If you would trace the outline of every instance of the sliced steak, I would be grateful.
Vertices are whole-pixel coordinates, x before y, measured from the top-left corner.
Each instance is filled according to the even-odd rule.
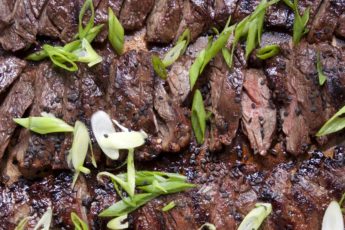
[[[272,141],[276,128],[276,110],[272,101],[271,94],[269,89],[266,84],[266,78],[262,71],[253,69],[248,69],[250,70],[245,71],[244,90],[241,103],[242,107],[242,120],[243,130],[249,139],[251,146],[254,151],[254,153],[258,153],[262,155],[266,155],[268,149],[270,148]]]
[[[133,50],[126,53],[113,63],[114,69],[111,73],[108,94],[111,115],[114,118],[126,127],[135,130],[143,130],[149,134],[149,145],[151,149],[150,151],[143,149],[142,150],[138,157],[143,158],[149,157],[160,152],[160,148],[156,142],[156,136],[157,132],[155,122],[155,116],[153,111],[154,79],[153,71],[151,63],[150,54],[143,51],[138,52]]]
[[[17,78],[21,73],[26,65],[26,62],[17,58],[13,57],[0,57],[0,93],[4,92]]]
[[[174,99],[174,97],[168,93],[164,86],[166,84],[161,80],[157,78],[155,86],[154,108],[157,113],[156,121],[157,123],[158,136],[161,141],[162,150],[168,152],[180,152],[184,148],[188,146],[190,141],[191,129],[190,122],[187,116],[188,114],[188,110],[181,107],[180,103]]]
[[[33,177],[43,172],[52,168],[54,163],[53,159],[55,155],[61,155],[57,152],[63,151],[65,155],[67,149],[62,146],[65,138],[65,134],[54,134],[40,135],[25,129],[22,129],[19,139],[20,140],[13,151],[17,161],[20,170],[24,176]],[[53,69],[51,64],[45,62],[39,65],[36,71],[35,88],[35,99],[29,116],[40,116],[42,112],[46,112],[51,113],[56,116],[63,119],[63,114],[64,110],[63,103],[64,93],[65,95],[64,82],[65,78],[71,77],[66,72],[59,69],[56,71]],[[59,164],[62,162],[56,162]]]
[[[121,23],[125,29],[130,31],[139,29],[144,26],[145,21],[147,16],[151,11],[154,5],[155,1],[153,0],[124,0],[121,10],[120,15],[120,21]]]
[[[52,0],[47,3],[46,9],[46,13],[52,25],[54,25],[59,32],[59,38],[64,42],[68,42],[72,41],[74,37],[77,32],[78,21],[79,11],[79,6],[77,1],[63,0]]]
[[[341,0],[327,0],[323,1],[311,25],[310,31],[308,35],[308,41],[313,43],[314,42],[327,41],[331,41],[334,32],[337,26],[338,20],[341,15],[345,10],[345,2]]]
[[[25,112],[29,107],[32,103],[34,99],[34,89],[33,84],[35,77],[35,70],[25,72],[20,76],[19,81],[16,82],[8,94],[0,108],[0,159],[1,159],[10,141],[10,139],[16,127],[16,125],[12,119],[15,118],[22,117]]]
[[[207,21],[203,15],[203,14],[198,11],[192,1],[184,1],[183,4],[182,8],[183,10],[182,14],[182,19],[175,36],[175,41],[182,34],[184,30],[188,28],[190,30],[191,34],[191,41],[195,41],[200,34],[205,30],[206,21]]]
[[[157,0],[155,5],[150,15],[147,20],[147,27],[146,40],[149,42],[164,43],[168,43],[172,41],[175,37],[180,23],[182,18],[183,4],[183,0]]]
[[[27,48],[36,41],[37,27],[37,21],[32,11],[31,5],[29,0],[24,0],[10,1],[2,0],[0,3],[1,7],[0,26],[1,30],[0,35],[0,43],[4,50],[17,51],[22,49]]]
[[[212,113],[212,117],[210,120],[211,125],[210,132],[210,146],[211,150],[219,150],[223,144],[226,145],[230,145],[237,132],[241,115],[241,96],[244,77],[243,75],[242,68],[236,58],[234,68],[230,70],[229,69],[222,56],[219,54],[209,66],[209,68],[206,73],[210,79],[211,93],[210,91],[211,101],[211,106],[210,110]]]

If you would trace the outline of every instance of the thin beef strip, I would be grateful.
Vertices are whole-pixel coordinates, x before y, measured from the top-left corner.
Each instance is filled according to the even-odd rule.
[[[29,177],[33,177],[39,174],[43,171],[51,169],[53,167],[55,155],[61,155],[57,152],[64,151],[60,154],[67,154],[68,149],[64,145],[65,134],[54,134],[40,135],[25,129],[22,129],[19,139],[19,141],[13,153],[18,163],[19,168],[23,175]],[[44,62],[38,66],[35,82],[35,99],[29,116],[40,116],[42,112],[46,112],[51,113],[56,116],[63,119],[63,115],[64,109],[63,104],[63,100],[65,92],[64,85],[65,78],[72,77],[67,75],[65,71],[57,70],[53,69],[51,64]],[[57,165],[62,163],[58,160]]]
[[[183,0],[157,0],[155,5],[150,15],[147,20],[147,27],[146,40],[149,42],[164,43],[168,43],[172,41],[175,37],[180,23],[182,18],[183,4]]]
[[[287,151],[293,154],[302,153],[308,146],[311,142],[310,137],[315,135],[320,128],[342,103],[338,98],[342,98],[345,90],[338,83],[343,82],[344,74],[341,67],[341,54],[336,48],[326,44],[316,45],[309,45],[303,42],[292,50],[285,45],[282,46],[283,55],[279,55],[270,60],[266,69],[266,74],[268,77],[269,85],[273,91],[274,100],[281,106],[280,114],[283,132],[286,136],[286,145]],[[327,81],[324,87],[319,86],[317,70],[316,69],[316,59],[317,53],[321,50],[325,50],[321,52],[321,62],[323,69],[327,76]],[[328,96],[333,94],[334,96]]]
[[[17,51],[22,49],[27,48],[36,41],[37,27],[37,21],[31,9],[31,5],[29,0],[23,0],[11,1],[1,0],[0,3],[1,7],[0,26],[1,31],[0,34],[0,43],[3,49],[11,51]]]
[[[308,41],[313,43],[323,41],[331,41],[334,32],[337,26],[338,20],[341,15],[345,12],[345,2],[341,0],[327,0],[323,1],[311,25],[310,31],[308,35]]]
[[[271,93],[267,85],[266,77],[262,71],[253,69],[248,69],[250,70],[245,71],[244,90],[242,97],[242,120],[243,130],[249,139],[251,146],[254,151],[254,153],[258,153],[262,155],[266,155],[268,149],[270,148],[275,131],[276,127],[276,110],[272,101]]]
[[[143,27],[147,16],[151,11],[156,1],[152,0],[124,0],[124,1],[121,8],[120,17],[120,21],[124,28],[129,31],[135,30],[139,29]]]
[[[10,141],[10,139],[16,127],[16,125],[13,120],[13,118],[18,118],[22,116],[32,103],[34,99],[34,89],[33,84],[35,77],[35,70],[30,70],[32,71],[27,71],[22,74],[19,79],[14,85],[8,94],[0,108],[0,159],[1,159]]]
[[[18,77],[26,66],[26,62],[17,58],[8,56],[10,57],[0,57],[0,93],[4,92]]]
[[[220,54],[215,57],[212,63],[209,64],[209,67],[206,73],[210,79],[211,94],[210,92],[211,100],[211,106],[210,110],[212,113],[212,117],[210,120],[211,125],[210,132],[210,148],[212,151],[221,149],[222,145],[230,145],[237,132],[241,115],[241,98],[244,76],[242,70],[242,65],[236,57],[234,66],[230,71],[222,56]]]

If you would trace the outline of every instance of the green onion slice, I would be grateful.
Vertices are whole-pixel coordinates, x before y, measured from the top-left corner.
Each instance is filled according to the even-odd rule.
[[[147,137],[147,134],[143,131],[133,131],[129,132],[120,132],[110,133],[99,137],[99,142],[98,140],[99,145],[104,147],[107,148],[120,150],[118,149],[132,149],[140,146],[144,144]]]
[[[126,213],[125,215],[123,215],[113,219],[107,223],[107,228],[114,230],[126,229],[130,226],[129,225],[127,220],[128,216]]]
[[[171,65],[179,58],[182,53],[182,52],[185,48],[186,44],[186,41],[183,41],[179,42],[171,49],[166,53],[162,61],[163,65],[166,67]]]
[[[73,127],[67,124],[67,123],[60,119],[53,117],[30,117],[26,118],[17,118],[13,119],[16,123],[32,131],[40,134],[44,134],[62,132],[73,132]]]
[[[320,59],[320,54],[318,51],[317,56],[317,68],[319,83],[321,86],[326,82],[327,78],[323,72],[322,67],[322,65]]]
[[[124,30],[121,24],[114,13],[110,7],[108,9],[108,24],[109,28],[108,38],[113,48],[114,48],[118,55],[121,55],[123,51],[124,43]]]
[[[111,119],[108,114],[103,111],[97,111],[92,115],[91,120],[91,127],[97,142],[102,150],[106,155],[108,157],[113,160],[114,160],[118,159],[119,155],[119,151],[120,150],[107,147],[101,145],[100,142],[104,135],[108,135],[111,133],[115,133],[116,131],[114,127]]]
[[[102,61],[102,57],[97,54],[88,41],[84,38],[82,41],[82,45],[81,49],[78,49],[73,52],[78,58],[77,61],[80,62],[88,63],[88,66],[91,67],[101,62]]]
[[[51,224],[52,216],[53,212],[52,214],[52,210],[49,206],[47,210],[45,213],[44,213],[34,228],[34,230],[39,230],[37,229],[44,230],[49,230]]]
[[[277,45],[268,45],[258,50],[256,55],[259,59],[264,60],[265,60],[272,57],[276,55],[280,52],[280,47]]]
[[[135,195],[134,194],[134,191],[133,191],[131,186],[125,181],[123,180],[119,177],[111,173],[107,172],[101,172],[97,174],[97,180],[102,181],[101,177],[108,177],[112,180],[116,182],[118,184],[131,196]]]
[[[134,157],[134,149],[130,149],[128,150],[127,163],[127,181],[129,189],[129,196],[132,197],[134,196],[135,190],[135,184],[136,186],[135,179],[135,174]]]
[[[210,223],[206,223],[202,225],[198,230],[202,230],[206,229],[211,230],[216,230],[216,229],[215,225],[214,225]]]
[[[172,181],[173,180],[182,181],[186,181],[187,179],[187,177],[180,174],[174,173],[169,173],[157,171],[136,171],[135,176],[135,183],[140,186],[143,185],[151,184],[154,182],[152,181],[165,182],[168,180]],[[120,178],[124,180],[127,178],[127,174],[125,173],[121,173],[123,174],[116,175]]]
[[[291,8],[294,12],[295,15],[293,27],[293,44],[296,45],[299,43],[303,35],[304,35],[309,31],[307,30],[309,29],[305,28],[308,22],[310,13],[310,8],[307,8],[301,17],[300,13],[299,15],[298,4],[298,0],[294,0],[293,3],[289,0],[283,0],[285,4]]]
[[[73,188],[80,172],[87,174],[91,173],[89,172],[91,171],[83,166],[87,153],[90,141],[90,137],[86,125],[79,121],[76,121],[74,130],[73,134],[74,136],[72,146],[69,154],[68,159],[71,163],[75,171],[75,175],[73,180],[72,187]]]
[[[192,112],[191,119],[192,125],[196,139],[199,144],[203,144],[204,140],[206,125],[206,114],[205,110],[202,96],[200,91],[196,90],[194,95],[192,107]]]
[[[99,215],[101,217],[112,217],[121,216],[131,212],[135,210],[144,205],[151,200],[159,196],[159,194],[143,193],[141,194],[137,194],[132,197],[134,198],[130,198],[128,197],[124,200],[131,201],[136,204],[134,207],[130,205],[126,202],[123,200],[117,202],[101,212]]]
[[[206,51],[204,48],[198,55],[196,58],[189,71],[189,77],[191,90],[193,89],[196,82],[200,74],[200,68],[201,70],[205,57]]]
[[[72,212],[71,215],[71,219],[75,227],[75,230],[88,230],[89,228],[88,229],[88,224],[81,219],[75,212]]]
[[[95,38],[100,32],[102,29],[104,25],[105,24],[99,24],[99,25],[92,27],[89,31],[85,37],[86,40],[91,44],[92,42]]]
[[[322,230],[343,230],[344,228],[344,222],[342,212],[339,203],[335,201],[332,201],[327,208],[323,217],[322,226]]]
[[[345,129],[345,117],[342,115],[345,114],[345,106],[344,106],[325,123],[317,133],[316,136],[323,136],[342,130],[344,127]]]
[[[14,230],[24,230],[26,226],[29,219],[29,217],[24,217],[18,224]]]
[[[78,70],[78,68],[75,62],[76,60],[77,62],[77,56],[74,54],[66,51],[59,47],[55,47],[45,44],[47,45],[43,45],[43,49],[48,55],[53,63],[58,66],[68,71],[73,72]]]
[[[138,188],[143,191],[150,193],[157,194],[168,194],[175,193],[183,191],[187,189],[194,188],[195,186],[194,184],[178,181],[165,181],[167,182],[154,183],[150,185],[143,186],[139,186]]]
[[[29,55],[24,59],[28,60],[35,61],[40,61],[48,57],[48,55],[45,50],[42,50],[35,52]]]
[[[172,201],[161,209],[163,210],[161,211],[166,212],[174,208],[176,205],[174,201]]]
[[[79,28],[78,26],[79,31],[77,32],[79,32],[77,36],[81,39],[82,39],[87,35],[94,24],[94,19],[95,15],[94,8],[92,0],[85,0],[85,1],[80,11],[79,16]],[[91,12],[91,16],[85,27],[83,27],[83,18],[85,13],[90,7]]]
[[[166,80],[167,76],[167,72],[164,64],[160,58],[156,55],[152,55],[152,57],[151,59],[154,70],[161,79]]]
[[[239,230],[255,230],[259,229],[260,226],[267,216],[271,213],[272,209],[272,205],[269,203],[258,203],[254,206],[256,207],[248,213],[241,223],[238,229]]]

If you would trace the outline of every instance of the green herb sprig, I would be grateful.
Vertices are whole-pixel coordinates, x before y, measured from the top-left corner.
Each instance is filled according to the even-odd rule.
[[[190,42],[190,30],[187,28],[181,35],[178,39],[174,47],[171,48],[164,56],[162,60],[156,55],[152,55],[152,64],[155,71],[158,76],[164,80],[167,78],[167,73],[166,68],[174,63],[186,50]]]
[[[308,33],[308,29],[306,28],[309,18],[310,12],[310,8],[307,8],[304,12],[302,16],[300,14],[298,8],[298,0],[293,0],[293,4],[290,0],[283,0],[286,5],[290,7],[293,11],[295,16],[293,27],[293,44],[296,45],[300,42],[301,38],[307,33]]]
[[[108,38],[113,48],[114,48],[118,55],[120,55],[123,53],[124,43],[124,29],[116,16],[111,8],[109,6],[108,11]]]
[[[213,42],[212,41],[212,37],[209,37],[209,41],[207,47],[200,51],[200,52],[196,58],[189,71],[189,74],[191,90],[193,89],[196,82],[198,78],[201,74],[208,63],[224,48],[230,36],[234,30],[235,26],[229,26],[231,18],[230,16],[222,32],[218,35],[217,39]]]
[[[173,201],[170,202],[162,208],[162,211],[165,212],[169,211],[175,207],[176,205],[177,204]]]
[[[193,129],[196,139],[199,144],[202,144],[204,141],[205,132],[206,128],[206,114],[205,110],[202,96],[200,91],[196,90],[194,95],[192,107],[192,111],[191,120]]]
[[[76,230],[89,230],[88,225],[88,224],[79,217],[75,212],[71,212],[71,219],[74,225],[75,229]]]
[[[316,63],[318,75],[319,83],[320,87],[321,86],[326,82],[327,78],[325,74],[323,73],[322,66],[320,58],[320,54],[318,51],[317,56],[317,63]]]
[[[102,59],[93,49],[90,44],[98,34],[103,27],[103,23],[94,27],[94,19],[95,15],[94,8],[92,0],[86,0],[83,5],[79,14],[79,18],[78,35],[77,33],[73,39],[78,39],[66,44],[62,47],[63,46],[53,46],[46,44],[42,46],[43,50],[38,51],[27,56],[26,59],[33,61],[40,61],[44,59],[49,57],[52,62],[57,66],[68,71],[73,72],[78,70],[77,62],[83,62],[88,63],[89,68],[90,67],[102,61]],[[92,10],[91,11],[91,16],[87,23],[84,28],[82,22],[85,14],[88,9]]]
[[[268,45],[264,47],[263,47],[257,51],[256,55],[259,59],[264,60],[265,60],[272,57],[276,56],[280,51],[280,47],[277,45]]]
[[[259,228],[262,223],[266,218],[272,211],[272,205],[269,203],[258,203],[254,206],[256,207],[250,211],[245,217],[241,223],[238,229],[239,230],[246,230],[250,229],[251,230],[255,230],[259,229]]]
[[[345,117],[343,116],[345,113],[345,106],[344,106],[326,122],[316,134],[318,137],[327,135],[332,133],[337,132],[345,128]]]

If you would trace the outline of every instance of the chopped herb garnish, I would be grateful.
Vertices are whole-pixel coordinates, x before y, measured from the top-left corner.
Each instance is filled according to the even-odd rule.
[[[73,127],[67,124],[67,123],[60,119],[53,117],[30,117],[26,118],[17,118],[13,119],[16,123],[32,131],[40,134],[44,134],[62,132],[73,132]]]
[[[152,63],[154,70],[158,76],[164,80],[166,80],[167,76],[167,72],[163,62],[162,61],[158,56],[154,55],[152,55],[152,59],[151,57]]]
[[[174,208],[176,205],[174,201],[171,201],[171,202],[167,204],[167,205],[162,208],[162,211],[165,212],[166,212]]]
[[[94,8],[92,0],[85,0],[85,1],[80,11],[79,16],[79,24],[78,28],[79,32],[76,36],[82,39],[86,36],[93,27],[94,23],[94,19],[95,15]],[[91,14],[90,18],[85,27],[83,27],[83,19],[85,12],[89,9],[91,10]]]
[[[202,225],[198,230],[216,230],[216,228],[214,224],[208,223],[206,223]]]
[[[44,214],[42,216],[34,228],[34,230],[39,230],[37,229],[44,230],[49,230],[51,223],[53,212],[52,214],[52,210],[49,206],[48,208]]]
[[[120,55],[123,53],[124,41],[124,29],[111,8],[109,6],[108,11],[108,30],[109,30],[108,34],[108,38],[113,48],[114,48],[118,55]]]
[[[103,24],[98,25],[93,28],[94,22],[94,8],[92,0],[86,0],[80,12],[79,17],[79,33],[75,37],[75,39],[79,38],[79,39],[66,44],[63,47],[59,46],[53,46],[46,44],[42,46],[43,50],[35,52],[31,54],[26,57],[27,60],[35,61],[39,61],[49,57],[54,64],[59,67],[72,72],[79,70],[75,62],[83,62],[88,63],[89,68],[90,67],[102,61],[102,59],[92,48],[90,44],[102,29]],[[84,28],[83,26],[82,20],[85,13],[88,8],[92,9],[91,10],[91,16],[88,22]]]
[[[47,45],[43,45],[43,50],[46,52],[50,59],[55,65],[68,71],[73,72],[78,70],[78,68],[75,62],[76,62],[78,58],[77,55],[74,54],[66,51],[61,47],[56,47],[46,44]]]
[[[345,114],[345,106],[344,106],[325,123],[317,133],[316,136],[323,136],[342,130],[344,127],[345,129],[345,117],[342,115]]]
[[[24,217],[18,224],[14,230],[25,230],[25,228],[27,224],[29,219],[28,217]]]
[[[72,212],[71,215],[71,219],[74,225],[75,229],[76,230],[88,230],[89,228],[88,229],[88,224],[81,219],[75,212]]]
[[[100,63],[102,61],[102,57],[98,55],[95,51],[91,46],[87,40],[88,39],[83,38],[81,48],[74,51],[73,53],[78,56],[77,61],[79,62],[88,63],[88,66],[91,67],[96,64]]]
[[[136,183],[135,182],[135,174],[134,157],[134,149],[130,149],[128,150],[127,163],[127,181],[129,189],[129,196],[132,197],[134,196]]]
[[[230,19],[230,16],[225,27],[221,33],[219,34],[217,39],[213,42],[212,41],[212,37],[209,38],[209,42],[207,46],[207,47],[200,51],[200,52],[196,58],[189,71],[190,85],[192,90],[198,78],[201,74],[208,63],[224,48],[231,34],[234,30],[235,26],[229,26],[231,17]]]
[[[256,207],[250,211],[245,217],[241,223],[238,229],[239,230],[255,230],[259,229],[260,226],[267,216],[271,213],[272,209],[272,205],[269,203],[258,203],[254,206]]]
[[[124,215],[123,215],[113,219],[107,223],[107,228],[114,230],[127,229],[129,227],[128,220],[127,221],[128,215],[126,214]]]
[[[294,20],[293,29],[293,44],[296,45],[300,42],[301,38],[308,32],[308,29],[306,27],[309,19],[310,9],[311,8],[307,8],[304,12],[302,16],[299,14],[298,5],[298,0],[293,0],[293,4],[290,0],[283,0],[285,4],[289,6],[293,11],[295,16]]]
[[[91,173],[89,169],[83,166],[88,150],[89,145],[91,142],[89,134],[85,124],[79,121],[76,121],[73,134],[73,141],[71,149],[69,154],[67,158],[68,159],[68,163],[74,168],[75,172],[75,173],[72,184],[72,188],[74,187],[75,183],[76,182],[80,172],[84,172],[82,173],[87,174]]]
[[[343,230],[344,228],[344,221],[343,216],[340,205],[339,204],[337,201],[331,201],[324,214],[322,224],[322,230]]]
[[[100,143],[101,139],[106,135],[108,136],[111,133],[115,133],[116,131],[114,127],[111,119],[108,114],[103,111],[97,111],[92,115],[91,120],[91,124],[92,130],[97,142]],[[113,160],[114,160],[118,159],[119,155],[119,149],[107,148],[101,145],[99,145],[102,150],[106,155],[108,157]]]
[[[152,61],[153,67],[158,76],[164,80],[166,80],[167,76],[167,74],[166,67],[167,67],[173,64],[185,51],[190,41],[190,30],[187,28],[182,34],[177,41],[174,47],[173,47],[167,52],[162,61],[158,56],[154,55],[152,57]]]
[[[279,53],[280,51],[280,47],[277,45],[268,45],[264,47],[263,47],[257,51],[256,55],[259,59],[264,60],[268,59],[269,58],[273,57]]]
[[[320,58],[320,54],[318,51],[317,56],[317,68],[319,83],[321,86],[326,82],[327,78],[323,72],[322,67],[321,61]]]
[[[192,107],[192,112],[191,119],[192,125],[196,139],[199,144],[201,144],[204,142],[204,138],[206,126],[206,114],[205,110],[202,96],[200,91],[196,90],[194,95]]]

